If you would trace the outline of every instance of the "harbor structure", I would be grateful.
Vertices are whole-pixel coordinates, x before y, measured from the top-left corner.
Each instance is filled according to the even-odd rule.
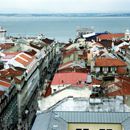
[[[5,42],[6,36],[6,30],[4,29],[0,26],[0,43]]]

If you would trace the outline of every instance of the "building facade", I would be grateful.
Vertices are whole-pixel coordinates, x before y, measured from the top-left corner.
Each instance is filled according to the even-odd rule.
[[[58,49],[59,45],[54,40],[44,39],[40,39],[34,38],[30,39],[26,38],[28,39],[16,39],[14,44],[5,49],[5,47],[3,43],[1,44],[2,48],[0,55],[0,59],[2,63],[0,67],[0,125],[0,129],[9,130],[30,130],[34,121],[38,107],[38,105],[37,100],[45,88],[44,87],[44,81],[50,77],[52,78],[53,74],[56,70],[60,61],[60,50]]]

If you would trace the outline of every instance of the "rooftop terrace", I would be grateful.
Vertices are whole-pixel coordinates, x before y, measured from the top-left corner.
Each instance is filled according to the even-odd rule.
[[[122,96],[118,96],[115,98],[94,98],[96,99],[88,98],[72,98],[74,97],[64,99],[63,101],[56,105],[55,106],[54,111],[79,111],[96,112],[130,112],[130,108],[124,104],[123,103],[123,98]]]

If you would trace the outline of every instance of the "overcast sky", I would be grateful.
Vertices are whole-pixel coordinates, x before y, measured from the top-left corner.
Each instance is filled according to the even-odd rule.
[[[77,12],[81,13],[100,12],[121,12],[130,12],[130,0],[0,0],[0,13],[79,13]]]

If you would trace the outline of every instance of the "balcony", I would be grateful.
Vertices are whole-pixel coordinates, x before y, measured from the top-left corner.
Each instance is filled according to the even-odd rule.
[[[9,102],[8,107],[5,108],[1,115],[1,122],[2,128],[3,126],[5,130],[6,128],[9,129],[7,128],[13,129],[13,127],[15,127],[17,123],[17,118],[18,120],[17,115],[17,97],[16,96]]]
[[[0,114],[2,112],[7,105],[8,101],[6,96],[5,95],[3,96],[2,97],[0,104]]]

